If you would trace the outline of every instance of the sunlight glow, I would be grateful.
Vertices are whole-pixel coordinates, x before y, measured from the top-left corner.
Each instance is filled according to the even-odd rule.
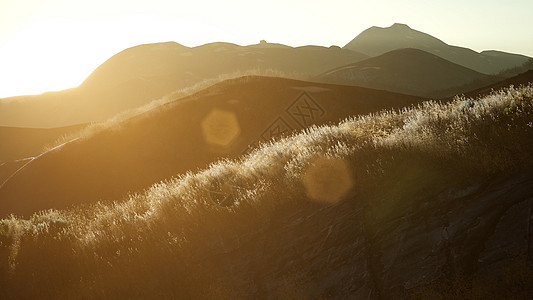
[[[117,52],[136,45],[156,42],[175,41],[186,46],[197,46],[205,43],[221,41],[245,45],[254,44],[263,39],[292,46],[313,45],[331,46],[336,45],[343,46],[362,31],[372,26],[389,26],[396,22],[404,23],[437,37],[450,44],[468,47],[478,51],[490,49],[533,55],[533,46],[529,31],[533,26],[533,19],[528,15],[533,9],[533,2],[520,0],[510,3],[477,0],[467,2],[454,0],[436,3],[419,0],[401,1],[386,0],[377,2],[345,0],[334,0],[325,4],[321,1],[288,1],[274,0],[267,3],[254,3],[242,0],[214,1],[203,0],[192,2],[161,0],[142,2],[119,0],[111,1],[22,0],[18,1],[1,1],[0,6],[0,97],[37,93],[74,87],[80,84],[99,65]],[[470,13],[479,10],[479,15]]]

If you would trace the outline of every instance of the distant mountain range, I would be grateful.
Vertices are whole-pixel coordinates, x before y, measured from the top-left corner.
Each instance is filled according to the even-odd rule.
[[[440,57],[418,49],[405,49],[393,50],[384,54],[326,72],[313,79],[317,81],[358,86],[386,90],[425,97],[441,98],[490,84],[503,79],[483,74],[446,60]]]
[[[485,74],[496,74],[505,70],[522,64],[528,61],[530,57],[498,51],[483,51],[479,53],[471,49],[449,45],[442,41],[428,34],[415,30],[404,24],[395,23],[394,25],[385,28],[379,27],[372,27],[364,31],[342,48],[360,52],[370,56],[377,56],[393,50],[404,48],[412,48],[419,49],[438,56],[455,63]]]
[[[63,91],[47,93],[41,95],[13,97],[0,100],[0,126],[35,127],[55,127],[104,120],[120,112],[146,104],[181,89],[189,87],[206,79],[215,78],[223,74],[235,73],[234,78],[249,70],[255,70],[260,74],[266,70],[275,70],[280,72],[280,76],[304,77],[321,73],[331,69],[368,58],[368,56],[346,49],[309,46],[295,48],[286,46],[282,47],[266,43],[262,45],[243,46],[227,43],[215,43],[189,48],[173,42],[135,46],[113,56],[97,68],[79,87]]]
[[[256,45],[242,46],[229,43],[213,43],[191,48],[172,42],[142,45],[127,49],[113,56],[101,65],[78,87],[62,91],[45,93],[41,95],[23,96],[0,99],[0,126],[47,128],[102,121],[125,111],[137,108],[164,97],[174,100],[180,97],[171,96],[177,92],[212,78],[218,78],[222,75],[233,77],[245,76],[251,69],[253,74],[265,74],[269,69],[276,76],[363,86],[428,97],[441,97],[479,88],[500,79],[487,76],[509,69],[527,71],[531,66],[530,57],[495,51],[476,52],[472,50],[448,45],[438,39],[399,23],[387,28],[372,27],[362,33],[343,48],[311,46],[294,47],[262,41]],[[409,51],[398,51],[405,48],[419,49],[428,53]],[[520,72],[508,72],[501,75],[509,77]],[[436,56],[446,60],[438,60]]]

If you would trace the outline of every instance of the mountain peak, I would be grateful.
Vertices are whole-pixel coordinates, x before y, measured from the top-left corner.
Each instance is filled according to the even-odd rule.
[[[393,29],[400,30],[413,30],[407,24],[399,23],[394,23],[394,24],[388,27],[385,27],[373,26],[367,29],[366,31],[380,30],[380,31]]]
[[[400,23],[395,23],[389,27],[372,27],[362,32],[342,48],[351,50],[371,56],[378,56],[393,50],[407,48],[413,48],[428,52],[455,63],[485,74],[496,74],[506,69],[521,65],[526,62],[529,58],[525,56],[502,52],[494,51],[485,51],[480,54],[470,49],[453,46],[447,44],[441,40],[428,34],[409,27],[408,25]]]
[[[394,23],[390,28],[406,29],[411,29],[407,24],[399,23]]]
[[[430,35],[411,28],[407,25],[402,23],[395,23],[389,27],[372,27],[362,32],[351,41],[344,48],[357,51],[372,56],[378,56],[394,49],[409,48],[415,48],[430,52],[441,49],[447,46],[444,42]]]

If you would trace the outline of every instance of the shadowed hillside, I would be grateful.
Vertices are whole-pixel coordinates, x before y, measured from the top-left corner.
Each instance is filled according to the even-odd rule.
[[[399,108],[421,102],[423,98],[356,87],[323,84],[269,77],[245,77],[226,81],[123,122],[110,125],[108,129],[97,131],[42,155],[28,164],[0,187],[0,215],[5,216],[10,213],[29,215],[36,210],[50,208],[62,208],[68,205],[120,198],[130,192],[138,192],[175,174],[206,167],[210,163],[222,157],[235,158],[248,151],[250,147],[310,126],[335,122],[352,115],[364,114],[390,108]]]
[[[435,98],[441,98],[453,95],[500,80],[502,78],[491,77],[450,62],[435,55],[416,49],[401,49],[388,52],[382,55],[328,71],[314,78],[318,81],[387,90],[400,93]]]
[[[0,99],[0,126],[33,127],[54,127],[105,120],[120,112],[141,106],[180,90],[194,85],[210,78],[215,78],[225,74],[235,74],[225,76],[239,77],[249,74],[256,75],[283,74],[283,77],[303,78],[321,73],[331,69],[367,58],[367,56],[350,50],[312,46],[296,47],[271,47],[243,46],[227,43],[213,43],[191,48],[172,42],[136,46],[125,50],[113,56],[101,65],[77,88],[31,96],[23,96]]]
[[[338,298],[402,299],[407,298],[525,299],[531,294],[530,225],[533,190],[533,130],[531,123],[533,112],[533,86],[516,90],[512,89],[477,100],[460,99],[446,104],[427,102],[415,108],[350,118],[336,125],[312,127],[296,135],[268,144],[237,160],[219,162],[198,173],[190,173],[155,185],[147,192],[113,204],[95,204],[68,210],[40,212],[28,219],[7,218],[0,223],[0,296],[18,298],[52,297],[67,298],[79,296],[94,297],[230,299],[239,298],[255,299]],[[231,200],[223,206],[217,204],[226,199]]]
[[[480,53],[474,51],[466,48],[449,45],[438,39],[425,33],[415,30],[404,24],[396,23],[388,28],[372,27],[364,31],[347,44],[344,48],[360,52],[372,56],[377,56],[393,50],[405,48],[416,48],[441,57],[452,62],[466,67],[481,73],[490,74],[496,74],[507,69],[522,65],[530,58],[526,56],[498,51],[484,51]]]
[[[498,74],[498,76],[502,77],[509,78],[519,75],[533,69],[533,58],[530,58],[529,60],[522,64],[522,65],[505,70]]]
[[[517,87],[521,85],[526,85],[529,83],[533,82],[533,70],[530,70],[515,76],[493,84],[486,86],[464,93],[465,97],[471,97],[484,96],[490,94],[491,92],[499,90],[512,85]]]

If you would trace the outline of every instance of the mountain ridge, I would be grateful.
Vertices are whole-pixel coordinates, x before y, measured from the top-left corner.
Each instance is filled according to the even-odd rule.
[[[450,61],[464,66],[484,74],[496,74],[507,69],[515,67],[526,62],[530,57],[523,55],[515,54],[492,50],[486,50],[479,53],[473,50],[463,47],[449,45],[441,40],[424,32],[414,29],[404,24],[397,23],[388,27],[372,27],[362,32],[344,46],[343,49],[349,49],[363,53],[372,56],[377,56],[396,49],[405,48],[416,48],[434,54]]]
[[[0,99],[0,126],[31,127],[57,127],[83,123],[103,121],[125,110],[138,107],[209,79],[227,76],[239,77],[250,73],[254,74],[283,73],[285,77],[303,78],[313,74],[317,74],[332,68],[363,59],[368,56],[350,50],[334,49],[320,46],[288,48],[260,48],[243,46],[227,43],[211,43],[191,48],[172,42],[134,46],[119,52],[100,65],[79,87],[57,92],[51,92],[39,95],[22,96]]]

